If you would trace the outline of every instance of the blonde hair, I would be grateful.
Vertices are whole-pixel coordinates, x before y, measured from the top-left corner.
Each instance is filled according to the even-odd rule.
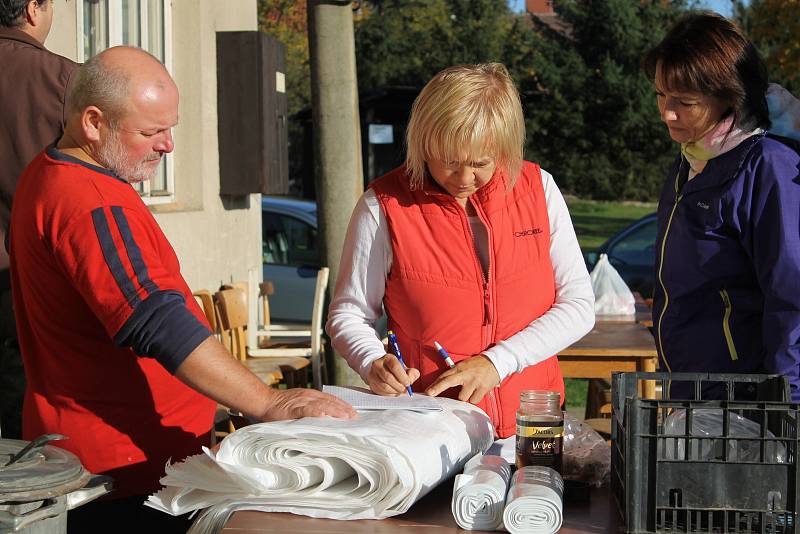
[[[418,189],[423,185],[426,170],[426,161],[474,161],[487,156],[493,157],[498,168],[507,172],[512,187],[522,167],[525,128],[519,94],[506,68],[500,63],[453,66],[441,71],[428,82],[414,102],[406,134],[407,154],[405,165],[410,175],[410,189]]]

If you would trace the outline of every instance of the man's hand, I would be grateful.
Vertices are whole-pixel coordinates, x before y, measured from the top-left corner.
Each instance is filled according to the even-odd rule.
[[[236,359],[213,336],[209,336],[181,363],[175,374],[183,382],[201,393],[233,410],[262,421],[268,421],[327,416],[346,419],[353,419],[358,416],[351,406],[336,397],[314,390],[300,388],[284,390],[277,390],[268,386]]]
[[[442,373],[433,384],[426,389],[425,393],[431,396],[435,396],[452,387],[461,385],[461,389],[458,396],[459,400],[476,404],[481,401],[486,394],[500,383],[500,377],[495,367],[487,357],[481,354],[462,361]]]
[[[256,417],[262,421],[274,421],[292,419],[297,419],[305,417],[321,417],[326,416],[345,419],[357,419],[357,414],[349,404],[334,396],[313,389],[293,388],[285,390],[274,390],[275,394],[270,396],[270,403],[266,411]]]
[[[406,387],[409,386],[419,378],[420,374],[418,370],[412,368],[404,369],[403,366],[395,356],[391,354],[386,354],[385,356],[373,362],[371,365],[367,380],[369,386],[371,391],[379,395],[390,396],[395,396],[406,393]]]

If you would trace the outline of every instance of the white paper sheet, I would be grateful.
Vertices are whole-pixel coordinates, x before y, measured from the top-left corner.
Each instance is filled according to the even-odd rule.
[[[324,385],[323,392],[333,395],[347,402],[355,409],[359,411],[378,410],[408,410],[421,412],[442,411],[442,407],[439,403],[437,398],[428,396],[421,393],[414,393],[413,398],[405,394],[398,396],[383,396],[375,394],[363,388],[353,388]]]
[[[216,533],[234,509],[290,512],[309,516],[339,519],[379,519],[403,513],[416,501],[441,482],[460,470],[467,459],[487,449],[492,442],[493,428],[486,414],[471,404],[449,399],[440,399],[441,412],[422,413],[400,410],[364,412],[355,420],[316,418],[251,425],[237,430],[222,441],[218,451],[194,456],[180,463],[166,466],[166,476],[160,480],[166,487],[149,498],[147,506],[176,515],[211,507],[192,527],[191,533]]]

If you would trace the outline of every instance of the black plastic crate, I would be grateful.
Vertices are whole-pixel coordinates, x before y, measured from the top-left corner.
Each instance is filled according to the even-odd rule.
[[[799,533],[798,520],[800,482],[798,478],[798,405],[790,402],[788,383],[784,377],[772,375],[688,373],[614,373],[612,380],[612,419],[611,486],[629,533],[714,533],[723,532],[781,534]],[[659,399],[642,399],[639,392],[641,380],[655,380],[662,385]],[[681,382],[693,393],[690,400],[669,399],[669,383]],[[667,434],[667,418],[673,421],[679,414],[683,416],[684,429],[672,427],[672,433]],[[720,422],[720,427],[710,434],[698,435],[710,419]],[[708,400],[704,398],[710,388],[727,400]]]

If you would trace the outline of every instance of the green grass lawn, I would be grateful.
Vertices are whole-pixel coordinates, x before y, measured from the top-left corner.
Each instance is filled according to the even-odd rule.
[[[616,232],[645,215],[655,211],[656,203],[601,202],[572,199],[568,197],[567,204],[582,252],[587,252],[595,249]],[[565,379],[565,391],[568,410],[574,415],[582,418],[586,401],[588,379]]]

